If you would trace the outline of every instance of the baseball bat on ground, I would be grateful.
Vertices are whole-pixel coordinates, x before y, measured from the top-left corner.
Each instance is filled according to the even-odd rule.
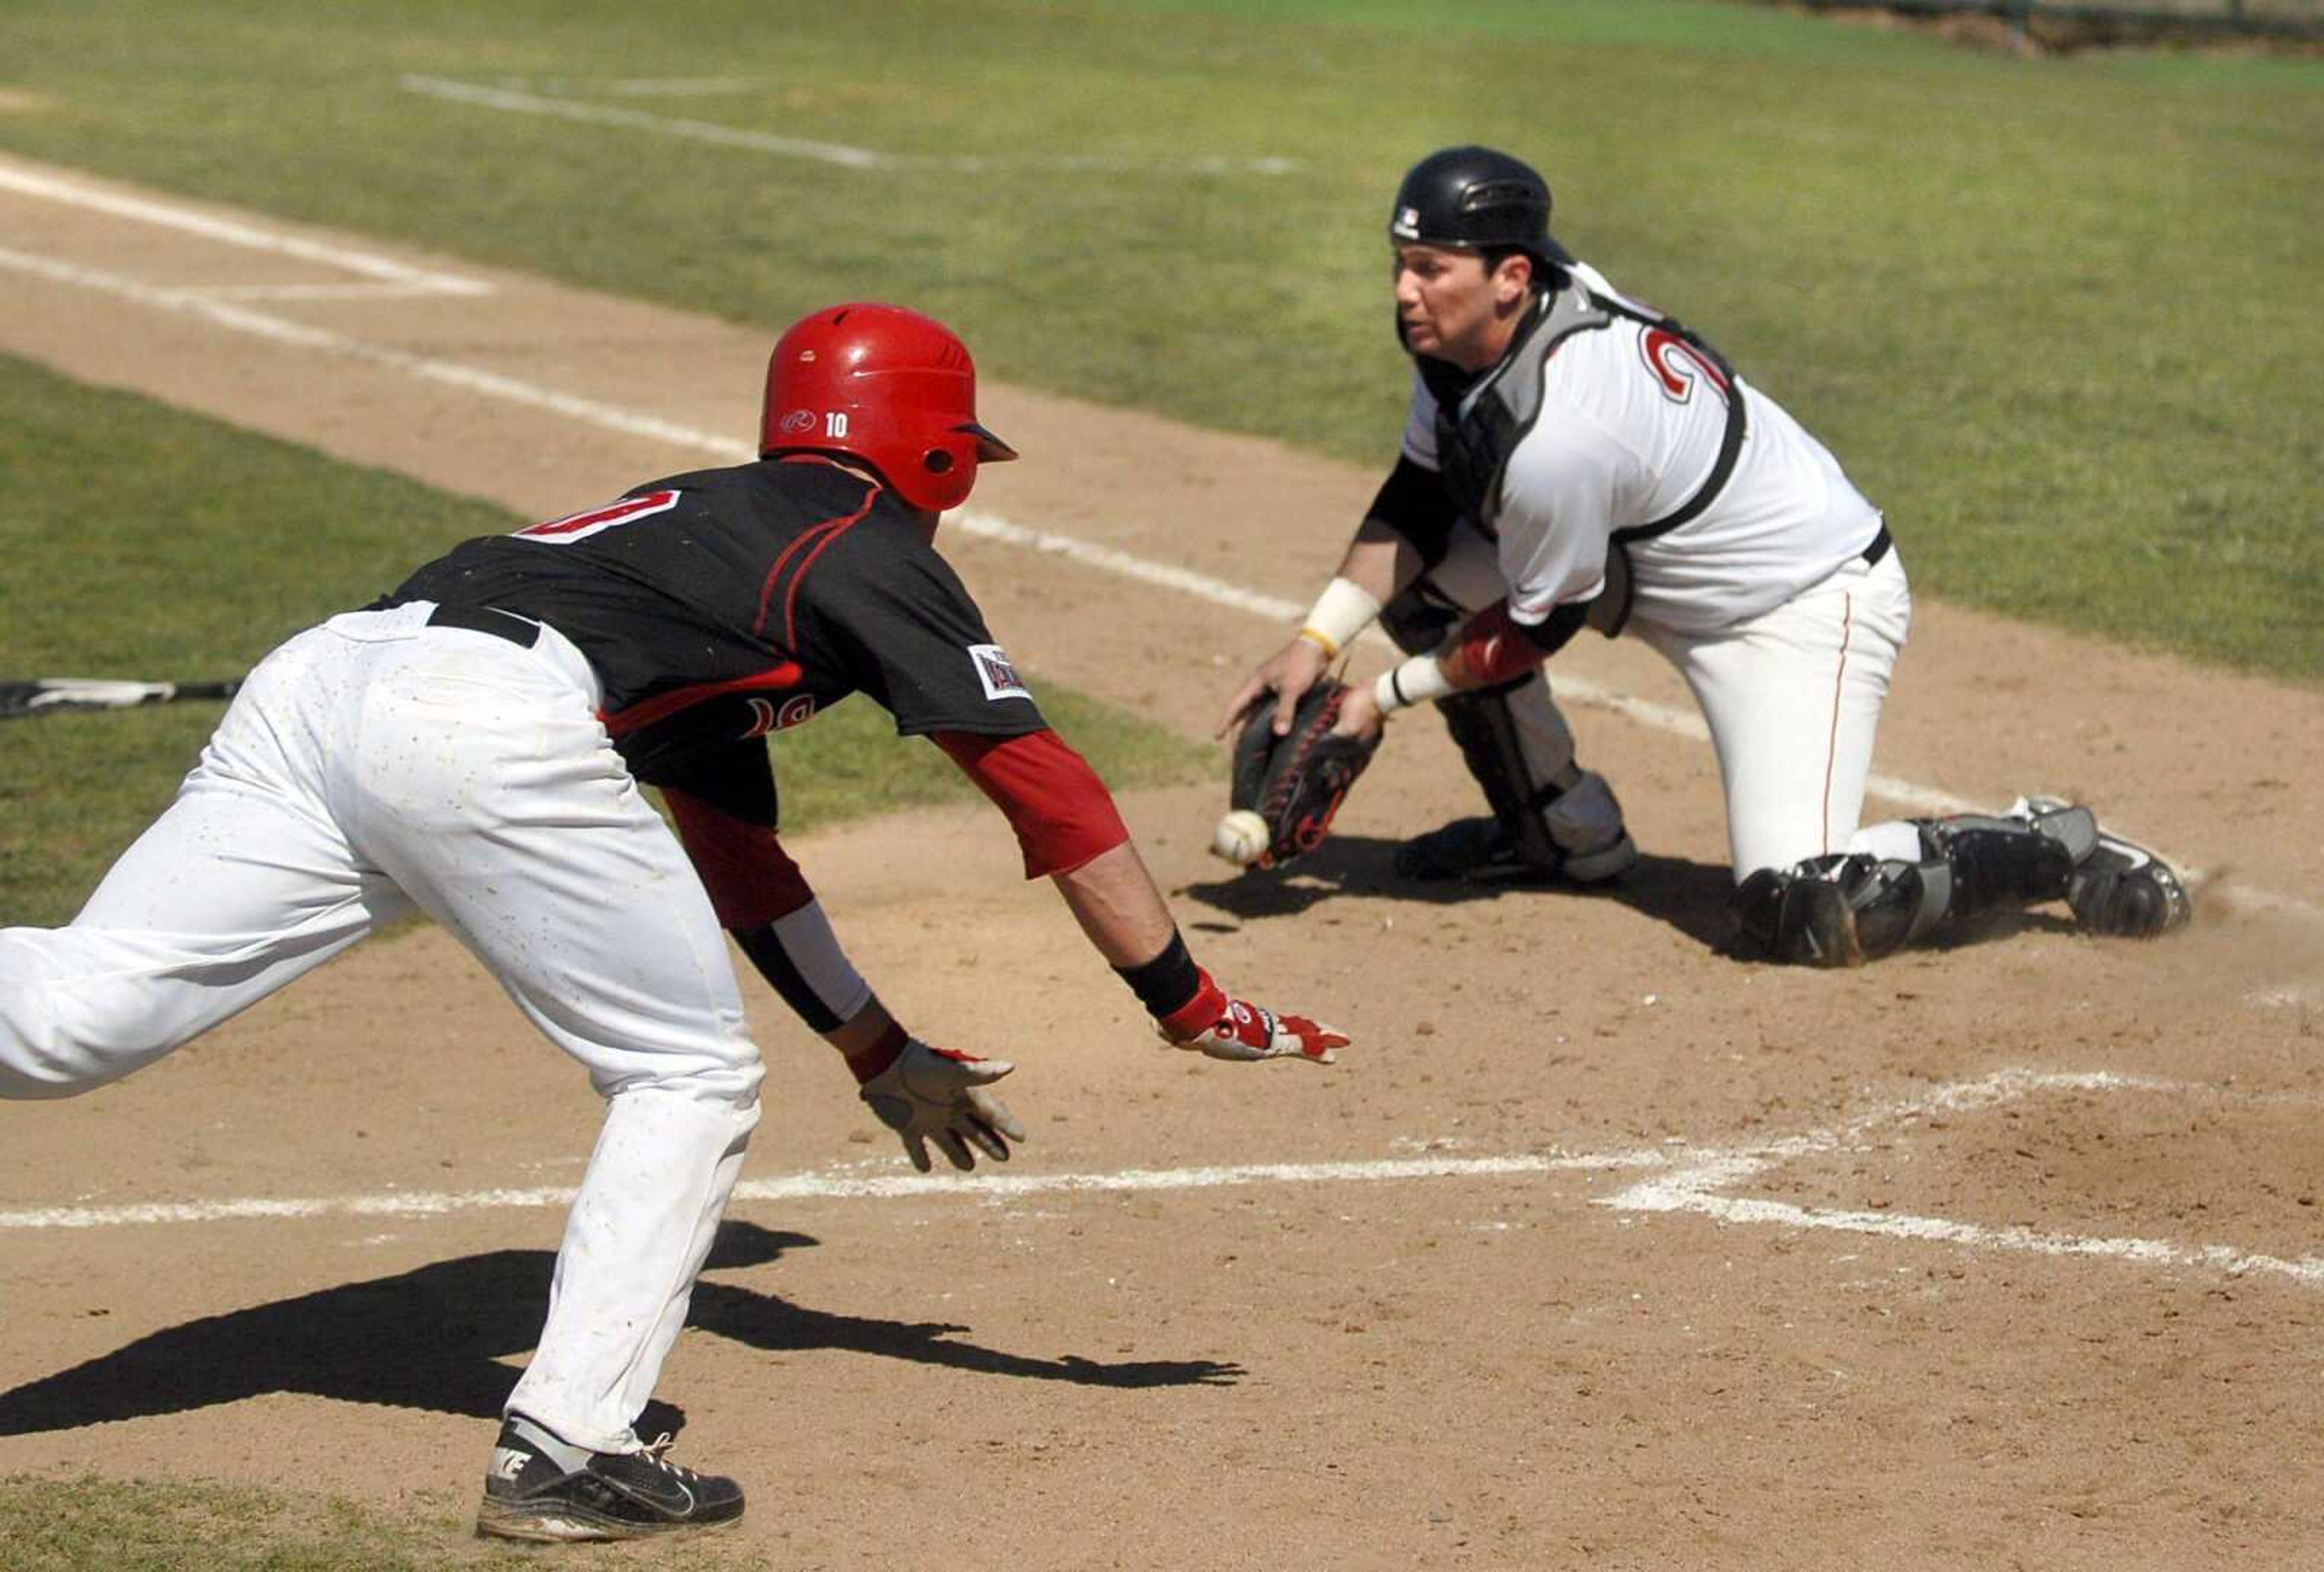
[[[0,682],[0,719],[22,718],[70,710],[115,709],[189,700],[229,700],[243,684],[240,678],[223,680],[182,682],[57,678]]]

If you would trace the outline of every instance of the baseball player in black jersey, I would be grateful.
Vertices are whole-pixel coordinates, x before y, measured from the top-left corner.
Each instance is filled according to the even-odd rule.
[[[1028,875],[1052,877],[1082,929],[1176,1044],[1224,1059],[1331,1060],[1344,1034],[1229,996],[1192,958],[1100,779],[1050,728],[933,540],[939,514],[967,498],[980,466],[1016,456],[975,420],[972,357],[942,324],[890,305],[852,304],[816,311],[786,331],[770,361],[759,462],[667,477],[586,512],[457,547],[375,603],[293,637],[254,670],[171,807],[119,860],[69,928],[0,929],[0,1096],[68,1096],[126,1075],[269,994],[391,920],[424,911],[466,943],[544,1033],[586,1067],[608,1114],[568,1220],[540,1347],[510,1398],[478,1516],[481,1532],[529,1540],[620,1539],[731,1521],[743,1508],[736,1482],[676,1467],[632,1430],[673,1343],[759,1114],[761,1068],[724,942],[728,932],[800,1017],[842,1052],[869,1105],[926,1171],[930,1142],[957,1168],[1006,1156],[1024,1131],[991,1087],[1012,1065],[927,1045],[897,1022],[849,963],[798,867],[782,850],[767,736],[860,691],[891,711],[900,734],[928,736],[1001,808],[1020,841]],[[639,787],[659,787],[678,834],[673,837]]]

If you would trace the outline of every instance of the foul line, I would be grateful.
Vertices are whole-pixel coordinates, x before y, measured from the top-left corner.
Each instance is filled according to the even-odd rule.
[[[1768,1170],[1799,1159],[1863,1149],[1881,1129],[1932,1116],[1977,1113],[2044,1093],[2199,1095],[2271,1106],[2282,1098],[2242,1097],[2191,1084],[2107,1073],[2058,1073],[2008,1069],[1884,1104],[1833,1127],[1741,1147],[1382,1160],[1045,1174],[982,1171],[955,1177],[811,1173],[742,1181],[733,1193],[735,1203],[931,1197],[1000,1204],[1041,1195],[1194,1190],[1257,1186],[1490,1179],[1643,1169],[1665,1170],[1592,1204],[1625,1213],[1700,1215],[1720,1223],[1848,1233],[1980,1249],[2282,1279],[2301,1288],[2324,1288],[2324,1259],[2278,1257],[2229,1246],[2124,1236],[2089,1236],[1861,1208],[1816,1207],[1729,1193]],[[326,1217],[435,1217],[461,1213],[570,1207],[577,1192],[571,1187],[0,1210],[0,1232]]]
[[[1176,173],[1250,173],[1271,176],[1296,171],[1298,161],[1280,157],[1193,159],[1165,164],[1099,155],[1011,156],[897,154],[850,144],[793,137],[694,119],[665,116],[639,110],[420,74],[406,74],[398,82],[404,91],[503,112],[530,115],[647,132],[657,135],[827,163],[857,170],[942,169],[966,171],[998,170],[1120,171],[1148,170]]]
[[[700,447],[733,463],[753,456],[744,444],[711,439],[698,431],[474,367],[374,344],[235,304],[206,290],[158,286],[108,271],[0,248],[0,269],[10,269],[108,294],[167,312],[200,317],[217,326],[283,345],[326,353],[401,372],[418,378],[506,402],[540,409],[601,428],[687,447]]]
[[[985,1170],[962,1176],[797,1174],[737,1183],[733,1198],[738,1202],[830,1199],[889,1199],[926,1196],[999,1201],[1047,1194],[1201,1189],[1262,1185],[1508,1177],[1582,1170],[1615,1170],[1665,1164],[1668,1157],[1647,1151],[1599,1155],[1524,1155],[1468,1159],[1441,1158],[1265,1164],[1084,1173],[1019,1174]],[[570,1207],[578,1191],[568,1187],[279,1199],[253,1198],[205,1203],[158,1203],[101,1207],[70,1207],[0,1211],[0,1231],[252,1220],[304,1219],[334,1216],[432,1217],[468,1212]]]
[[[25,170],[0,166],[0,190],[22,196],[66,203],[134,221],[178,230],[223,244],[328,265],[372,278],[410,292],[469,296],[490,294],[493,286],[482,282],[425,269],[373,254],[313,241],[149,199],[118,194]]]
[[[126,299],[152,308],[204,318],[218,326],[276,342],[393,369],[419,379],[543,411],[604,430],[693,449],[725,464],[745,462],[755,455],[748,444],[607,403],[570,395],[473,366],[379,345],[235,304],[213,291],[155,286],[115,273],[0,248],[0,266]],[[1047,555],[1282,624],[1294,625],[1306,609],[1303,605],[1168,563],[1154,561],[1105,545],[1015,522],[994,513],[964,510],[947,516],[949,526],[973,537]],[[1554,680],[1559,696],[1692,741],[1709,741],[1708,727],[1698,714],[1646,700],[1561,672]],[[1950,792],[1877,772],[1867,778],[1868,792],[1912,811],[1933,815],[1976,811],[1985,806]],[[2229,910],[2280,911],[2316,920],[2324,911],[2307,902],[2238,883],[2212,887],[2205,897]],[[0,166],[0,188],[19,190],[19,181],[78,192],[82,190]],[[2164,853],[2199,884],[2209,876],[2181,855]],[[224,221],[179,213],[198,233]],[[337,256],[360,259],[367,254],[323,247]],[[264,232],[236,224],[226,227],[262,237]],[[175,213],[157,203],[137,202],[157,213]],[[276,236],[283,249],[308,244]],[[399,266],[384,258],[367,259],[383,268]],[[133,200],[90,192],[108,202]]]

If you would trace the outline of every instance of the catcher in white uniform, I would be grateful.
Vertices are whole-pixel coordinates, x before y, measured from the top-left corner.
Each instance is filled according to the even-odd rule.
[[[1398,334],[1416,369],[1401,457],[1300,633],[1241,685],[1221,718],[1222,735],[1274,696],[1277,732],[1342,649],[1376,617],[1410,658],[1342,703],[1338,733],[1376,738],[1387,714],[1427,700],[1437,704],[1494,811],[1406,842],[1397,866],[1411,878],[1561,877],[1587,884],[1620,876],[1637,855],[1604,778],[1581,769],[1539,665],[1584,626],[1645,638],[1679,668],[1702,707],[1723,775],[1740,933],[1774,957],[1824,965],[1853,965],[2002,906],[2064,899],[2085,931],[2152,937],[2184,923],[2191,909],[2181,880],[2150,851],[2099,830],[2089,810],[2050,800],[2022,800],[2005,814],[1858,825],[1880,709],[1911,620],[1911,593],[1886,523],[1824,447],[1691,328],[1622,294],[1551,238],[1548,186],[1533,169],[1506,153],[1468,145],[1432,153],[1406,175],[1389,222]]]
[[[125,1076],[285,985],[383,924],[420,910],[456,935],[607,1099],[606,1119],[569,1216],[538,1350],[510,1398],[477,1519],[480,1532],[537,1540],[626,1539],[731,1522],[744,1508],[734,1480],[676,1467],[632,1431],[672,1345],[759,1114],[762,1064],[745,1026],[728,933],[807,1025],[840,1050],[870,1106],[926,1171],[930,1142],[963,1170],[1024,1135],[990,1087],[1012,1067],[930,1046],[905,1030],[849,963],[803,874],[780,846],[768,737],[860,692],[943,750],[1009,817],[1030,877],[1049,876],[1089,939],[1176,1044],[1222,1059],[1331,1060],[1345,1035],[1230,996],[1192,958],[1101,780],[1049,727],[934,541],[939,514],[966,499],[980,465],[1016,455],[976,421],[970,354],[943,324],[892,306],[851,303],[802,318],[770,356],[758,462],[662,478],[595,508],[455,548],[383,598],[294,637],[255,668],[170,809],[122,856],[69,928],[0,928],[0,1098],[64,1097]],[[661,789],[676,836],[642,795],[641,783]]]

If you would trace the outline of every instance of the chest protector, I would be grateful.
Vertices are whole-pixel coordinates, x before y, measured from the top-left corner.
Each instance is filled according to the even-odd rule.
[[[1668,333],[1702,356],[1724,378],[1728,388],[1726,422],[1719,454],[1703,481],[1682,504],[1658,518],[1614,532],[1609,541],[1606,590],[1591,606],[1589,623],[1611,638],[1627,620],[1631,596],[1627,544],[1658,535],[1695,518],[1712,503],[1731,475],[1746,433],[1745,404],[1732,366],[1708,341],[1675,319],[1595,294],[1570,277],[1536,301],[1531,319],[1499,362],[1472,381],[1443,362],[1420,358],[1421,375],[1437,402],[1434,427],[1440,471],[1460,514],[1489,540],[1496,540],[1508,458],[1541,418],[1548,360],[1567,339],[1626,320]]]

